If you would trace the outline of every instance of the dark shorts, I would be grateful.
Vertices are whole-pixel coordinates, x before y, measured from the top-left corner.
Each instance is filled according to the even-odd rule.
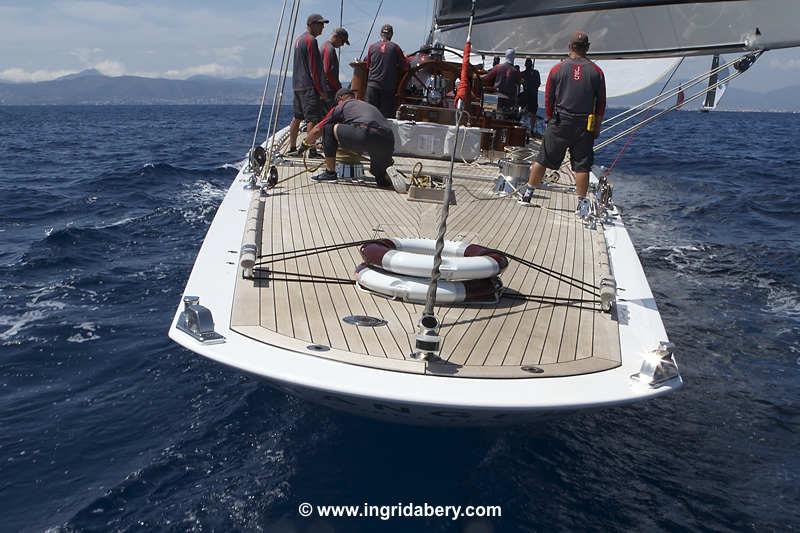
[[[395,95],[393,90],[385,90],[376,86],[368,85],[366,92],[366,101],[380,110],[384,117],[389,118],[395,118]]]
[[[338,141],[334,135],[334,124],[328,123],[323,130],[323,141],[324,153],[326,157],[334,157],[339,146],[347,150],[362,153],[367,153],[370,159],[370,171],[380,185],[386,185],[392,184],[386,175],[386,169],[392,165],[392,158],[394,147],[394,137],[392,131],[381,128],[365,127],[346,124],[339,124],[337,129]]]
[[[294,100],[293,104],[294,108],[294,118],[300,119],[304,119],[309,122],[317,123],[324,117],[324,111],[321,99],[313,88],[294,91]]]
[[[577,172],[590,171],[594,160],[594,154],[593,150],[594,138],[591,132],[586,131],[587,117],[567,117],[561,113],[560,119],[553,118],[549,121],[543,134],[542,147],[536,161],[550,169],[556,170],[560,167],[565,157],[568,148],[570,152],[572,170]]]

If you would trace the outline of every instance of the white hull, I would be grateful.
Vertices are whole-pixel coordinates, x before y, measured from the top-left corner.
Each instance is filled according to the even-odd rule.
[[[274,346],[233,331],[230,327],[234,288],[238,276],[237,253],[230,252],[239,248],[238,236],[243,235],[252,190],[247,188],[247,176],[240,171],[220,206],[201,248],[185,289],[185,295],[199,296],[201,304],[211,311],[215,320],[215,330],[227,339],[221,344],[204,345],[175,327],[183,306],[178,307],[169,335],[175,341],[190,350],[210,359],[262,378],[276,387],[316,403],[358,415],[413,424],[446,425],[480,425],[520,423],[582,410],[627,404],[660,396],[682,387],[680,376],[653,388],[630,377],[641,369],[644,356],[667,338],[657,307],[630,238],[620,219],[605,227],[612,267],[622,296],[617,302],[622,364],[610,370],[573,376],[523,379],[458,378],[403,372],[351,364]]]

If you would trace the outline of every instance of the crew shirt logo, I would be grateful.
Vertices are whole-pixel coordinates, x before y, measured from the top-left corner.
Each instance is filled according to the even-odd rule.
[[[574,65],[572,68],[572,76],[573,80],[578,81],[582,80],[582,66],[580,65]]]

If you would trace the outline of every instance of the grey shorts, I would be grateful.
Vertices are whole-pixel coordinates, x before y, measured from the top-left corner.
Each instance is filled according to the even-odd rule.
[[[293,101],[294,112],[293,117],[299,119],[304,119],[309,122],[317,123],[324,117],[324,109],[320,97],[313,88],[294,91],[294,103]]]
[[[590,132],[586,131],[587,117],[568,117],[561,113],[560,118],[553,117],[548,123],[543,135],[542,146],[536,161],[550,169],[558,169],[561,165],[569,148],[570,153],[572,170],[578,172],[590,172],[594,159],[593,145],[595,136]]]

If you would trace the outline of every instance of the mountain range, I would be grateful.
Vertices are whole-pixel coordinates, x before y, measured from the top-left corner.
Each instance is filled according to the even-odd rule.
[[[222,79],[205,76],[197,76],[183,80],[166,79],[135,76],[108,77],[92,69],[49,81],[30,83],[16,83],[0,82],[0,105],[73,105],[88,104],[92,105],[115,104],[251,104],[259,102],[263,89],[263,80],[246,78]]]
[[[93,69],[69,75],[50,81],[27,83],[0,82],[0,105],[83,105],[156,104],[258,104],[263,90],[263,80],[248,78],[222,79],[209,76],[196,76],[182,80],[128,76],[108,77]],[[800,87],[788,87],[764,93],[755,92],[739,89],[734,86],[728,89],[719,107],[720,110],[737,111],[773,111],[800,112],[800,102],[796,96],[800,91]],[[659,88],[654,86],[634,94],[610,99],[609,107],[625,107],[637,104],[655,95]],[[687,103],[687,109],[698,109],[699,102]],[[687,96],[694,94],[695,90],[687,92]]]

